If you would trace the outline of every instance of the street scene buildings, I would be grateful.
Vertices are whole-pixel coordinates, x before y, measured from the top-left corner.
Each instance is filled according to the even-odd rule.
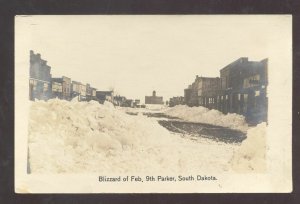
[[[248,58],[242,57],[231,63],[220,70],[220,76],[215,78],[201,77],[196,76],[195,81],[184,90],[184,103],[189,106],[203,106],[212,109],[216,109],[225,114],[230,113],[237,113],[245,116],[248,122],[253,123],[258,123],[263,121],[267,121],[267,97],[266,90],[268,83],[267,72],[268,74],[268,60],[264,59],[260,61],[249,61]]]
[[[77,97],[78,101],[86,101],[95,100],[103,104],[105,100],[110,102],[117,106],[132,107],[139,107],[140,100],[127,99],[123,96],[115,96],[113,91],[102,91],[98,90],[90,85],[89,83],[85,84],[81,82],[73,80],[69,77],[64,76],[60,77],[52,77],[51,72],[51,67],[47,65],[47,61],[41,58],[41,54],[37,53],[36,55],[31,49],[30,54],[30,66],[29,89],[29,99],[33,101],[36,99],[41,100],[47,100],[52,98],[56,98],[70,101],[72,98]]]
[[[153,192],[152,184],[158,192],[201,193],[238,192],[271,191],[286,181],[286,177],[281,177],[274,182],[269,175],[273,173],[290,177],[291,143],[292,139],[291,116],[292,37],[291,33],[292,19],[287,16],[255,16],[169,15],[91,15],[87,16],[65,15],[33,15],[15,17],[15,107],[16,184],[15,189],[32,193],[92,193],[113,193],[116,189],[123,193]],[[128,182],[117,183],[98,182],[98,176],[126,178]],[[148,182],[146,176],[174,178],[174,182]],[[282,188],[282,192],[288,192],[292,189]],[[269,180],[259,183],[266,176]],[[188,180],[192,174],[196,180]],[[131,181],[132,176],[140,181]],[[68,184],[67,188],[59,184]],[[259,184],[255,189],[253,183]]]
[[[203,148],[213,148],[210,152],[216,152],[217,156],[211,168],[222,170],[223,167],[235,169],[243,168],[248,171],[253,169],[260,172],[265,170],[265,164],[248,162],[258,158],[264,161],[264,155],[265,147],[263,142],[256,143],[265,137],[265,130],[267,118],[268,99],[266,91],[268,84],[268,62],[266,58],[260,61],[250,61],[246,58],[240,58],[220,69],[220,75],[215,77],[207,77],[196,75],[195,79],[187,88],[183,90],[184,96],[174,96],[164,103],[163,96],[158,96],[154,89],[151,96],[145,96],[145,104],[141,103],[141,99],[129,99],[116,93],[112,90],[99,90],[88,83],[72,80],[70,76],[52,77],[51,68],[41,56],[30,50],[30,59],[29,98],[34,101],[36,99],[50,101],[46,103],[36,102],[32,104],[31,119],[43,125],[50,130],[45,134],[52,145],[53,136],[48,136],[49,132],[57,131],[54,141],[60,141],[63,150],[66,146],[74,149],[70,157],[74,157],[70,165],[76,171],[84,171],[81,164],[86,161],[86,152],[93,154],[96,158],[89,158],[90,164],[102,158],[107,164],[111,161],[106,155],[98,152],[105,152],[109,149],[123,154],[123,146],[135,144],[140,138],[147,137],[145,144],[153,148],[147,141],[157,142],[161,146],[161,137],[169,138],[162,150],[167,152],[161,156],[169,155],[174,149],[168,149],[169,143],[175,142],[171,138],[177,136],[181,141],[175,144],[178,149],[177,156],[180,160],[189,160],[188,164],[183,167],[179,164],[173,168],[188,170],[192,164],[200,164],[204,162],[211,165],[212,157],[203,158]],[[42,172],[46,169],[37,167],[35,163],[41,163],[45,160],[36,160],[41,149],[30,142],[30,152],[28,156],[28,173],[35,172]],[[234,153],[237,144],[241,144],[248,136],[250,126],[257,132],[251,145],[260,146],[259,154],[253,153],[254,149],[251,147],[238,153]],[[45,133],[34,125],[30,126],[31,137],[39,138]],[[93,167],[93,171],[110,171],[110,165],[120,169],[120,165],[110,164],[104,170],[102,165]],[[57,169],[49,171],[60,172],[64,165],[63,161]],[[195,158],[188,153],[192,149],[198,152]],[[200,143],[187,139],[191,136],[197,138]],[[69,139],[64,140],[60,135],[65,133]],[[245,159],[250,155],[256,155],[251,160]],[[76,140],[80,143],[73,143],[75,137],[83,138]],[[146,170],[157,159],[144,167]],[[91,101],[98,101],[85,104],[80,102]],[[44,152],[44,157],[53,157]],[[207,144],[206,139],[215,142]],[[81,141],[85,141],[85,145],[81,147]],[[223,143],[223,148],[219,148],[219,143]],[[49,100],[55,97],[62,100]],[[63,100],[71,101],[75,103],[67,103]],[[78,157],[80,162],[74,164]],[[55,127],[59,124],[64,124],[63,126]],[[59,154],[59,158],[66,157]],[[148,152],[144,157],[149,157]],[[240,164],[241,159],[245,164]],[[221,152],[225,149],[225,155]],[[161,166],[160,162],[156,165]],[[67,172],[71,170],[62,170]]]
[[[230,113],[236,113],[244,116],[249,123],[257,124],[267,120],[268,101],[266,91],[268,84],[268,60],[264,59],[260,61],[249,61],[247,57],[242,57],[220,69],[220,75],[217,77],[205,77],[196,75],[195,81],[190,84],[184,91],[184,96],[175,96],[169,99],[166,103],[171,107],[178,105],[186,105],[191,107],[196,106],[202,106],[211,109],[215,109],[220,111],[225,114]],[[100,91],[93,87],[89,83],[85,84],[74,80],[65,76],[52,78],[51,69],[46,60],[42,59],[40,54],[30,51],[30,61],[29,96],[30,100],[38,99],[41,100],[47,100],[51,98],[57,98],[67,100],[77,97],[79,101],[86,101],[95,100],[103,104],[105,100],[110,102],[117,106],[130,107],[143,107],[139,99],[127,99],[125,96],[115,95],[114,91]],[[164,104],[163,97],[156,95],[155,89],[150,96],[145,96],[145,104]]]
[[[242,57],[220,69],[220,75],[215,77],[207,77],[196,75],[195,79],[183,92],[184,96],[174,96],[164,103],[163,96],[158,96],[154,89],[151,96],[145,96],[144,105],[139,98],[132,99],[116,94],[115,90],[99,90],[88,83],[72,80],[70,76],[52,77],[51,69],[46,60],[42,59],[40,54],[30,51],[29,100],[36,101],[32,105],[31,119],[45,127],[40,129],[34,125],[30,125],[30,137],[39,137],[44,134],[45,128],[49,130],[46,134],[50,144],[57,145],[48,134],[57,131],[54,141],[61,141],[59,144],[64,144],[61,148],[69,147],[75,150],[68,156],[75,157],[71,161],[76,162],[78,157],[81,162],[70,164],[78,171],[84,171],[81,164],[86,161],[84,156],[87,151],[98,157],[88,159],[92,163],[102,156],[106,163],[111,161],[105,155],[97,153],[110,149],[123,152],[123,146],[135,144],[140,138],[147,137],[146,141],[154,141],[161,145],[161,137],[170,138],[162,150],[169,152],[161,156],[169,155],[173,150],[165,149],[174,136],[179,136],[182,141],[177,144],[179,161],[188,159],[190,164],[183,167],[175,165],[175,168],[188,170],[195,162],[182,143],[191,146],[193,150],[201,152],[203,148],[213,148],[212,152],[223,155],[224,159],[216,159],[214,168],[222,170],[222,165],[235,169],[241,168],[240,159],[245,160],[242,168],[247,170],[264,171],[265,164],[255,163],[247,164],[255,158],[264,159],[264,142],[255,142],[265,137],[265,129],[267,120],[268,100],[266,91],[268,84],[268,60],[264,59],[260,61],[249,61],[248,58]],[[45,171],[44,167],[40,168],[34,163],[42,164],[41,160],[37,160],[41,150],[34,143],[30,143],[28,159],[28,173]],[[260,154],[253,153],[254,148],[248,148],[245,155],[244,150],[239,153],[234,153],[235,144],[241,144],[248,136],[250,126],[257,132],[251,146],[259,146]],[[203,159],[201,155],[196,158],[198,164],[205,162],[211,164],[212,158]],[[225,143],[226,154],[220,153],[219,143]],[[195,143],[187,139],[191,136],[199,139],[200,143]],[[57,169],[49,171],[60,172],[64,165],[63,161]],[[73,144],[74,136],[82,137],[77,144]],[[60,134],[66,134],[68,139],[62,141]],[[211,140],[215,142],[208,145],[201,140]],[[102,165],[94,167],[93,171],[102,169]],[[110,171],[109,166],[120,167],[114,164],[109,164],[106,170]],[[44,153],[43,156],[52,158],[52,154]],[[248,155],[257,155],[249,160],[243,158],[252,157]],[[85,141],[85,145],[81,147],[81,141]],[[144,165],[150,166],[154,161]],[[47,103],[37,101],[39,100],[47,101]],[[65,158],[61,154],[58,158]],[[62,100],[49,100],[56,98]],[[41,138],[42,144],[46,143]],[[87,101],[92,103],[81,103]],[[65,102],[72,100],[72,103]],[[65,125],[55,127],[60,124]],[[148,142],[144,144],[149,146]]]

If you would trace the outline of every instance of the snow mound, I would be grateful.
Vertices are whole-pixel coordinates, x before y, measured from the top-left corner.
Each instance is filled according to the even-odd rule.
[[[106,102],[105,100],[103,105],[109,108],[114,108],[114,106],[111,102],[107,101]]]
[[[146,108],[145,109],[154,111],[158,111],[161,110],[166,109],[166,105],[162,104],[146,104]]]
[[[231,161],[232,169],[238,172],[252,171],[255,172],[264,172],[266,168],[266,123],[261,123],[255,127],[251,128],[247,131],[247,138],[236,152],[233,157]]]
[[[68,101],[52,99],[45,102],[41,101],[31,103],[29,122],[29,161],[31,173],[82,173],[86,172],[117,173],[172,173],[177,172],[179,173],[211,171],[224,171],[230,168],[229,161],[232,156],[236,146],[203,141],[199,142],[173,134],[158,124],[156,120],[142,115],[133,116],[127,114],[123,111],[108,105],[102,105],[95,101],[86,102]]]
[[[76,96],[72,98],[71,101],[72,102],[78,102],[79,101],[79,97],[77,96]]]
[[[164,112],[165,114],[173,117],[177,117],[184,120],[191,122],[195,122],[206,123],[210,124],[215,125],[232,128],[233,129],[237,129],[242,131],[246,131],[248,128],[248,126],[245,120],[244,116],[233,113],[224,114],[218,110],[210,109],[201,106],[197,107],[189,107],[185,105],[178,105],[168,109]]]

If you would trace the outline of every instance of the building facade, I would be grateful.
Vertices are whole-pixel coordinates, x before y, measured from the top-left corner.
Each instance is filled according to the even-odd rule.
[[[90,101],[92,98],[92,88],[88,82],[86,85],[86,97],[87,101]]]
[[[39,53],[35,54],[31,49],[30,54],[30,63],[29,84],[29,99],[32,100],[38,99],[41,100],[47,100],[52,97],[51,96],[51,68],[48,64],[47,66],[47,61],[42,59],[40,54]]]
[[[264,59],[260,61],[249,61],[248,58],[242,57],[231,63],[220,70],[220,77],[213,78],[209,77],[196,77],[195,81],[184,90],[184,103],[189,106],[203,106],[212,109],[216,109],[226,114],[231,113],[243,114],[248,122],[256,124],[263,121],[267,121],[268,101],[266,89],[268,85],[268,60]],[[175,103],[176,99],[170,99],[170,107]]]
[[[72,81],[71,86],[71,96],[72,98],[76,97],[80,98],[79,97],[81,90],[81,83],[76,81]]]
[[[221,92],[221,79],[218,77],[198,77],[198,82],[199,80],[198,87],[198,95],[197,93],[198,99],[198,104],[202,106],[207,106],[205,107],[217,109],[217,104],[216,106],[217,98],[217,94],[218,96]]]
[[[103,104],[105,100],[110,102],[114,104],[114,92],[112,91],[96,91],[96,97],[99,102]]]
[[[55,98],[62,99],[63,95],[63,85],[61,81],[57,80],[57,82],[53,77],[51,85],[52,94],[52,98]]]
[[[183,96],[177,96],[179,97],[174,97],[170,98],[168,106],[169,105],[171,107],[173,107],[177,105],[181,105],[185,104],[184,100],[185,101]]]
[[[211,108],[215,108],[212,103],[216,100],[216,96],[220,93],[221,89],[221,79],[218,77],[200,77],[197,75],[195,80],[188,88],[184,90],[184,102],[189,106],[197,106],[201,105],[202,106],[206,106]]]
[[[70,78],[63,76],[62,77],[62,84],[63,92],[62,96],[63,94],[62,98],[66,100],[71,100],[71,78]]]
[[[92,88],[92,93],[91,100],[97,100],[96,93],[97,89],[92,87],[91,90]]]
[[[220,74],[222,82],[222,88],[221,103],[219,109],[220,110],[225,113],[236,113],[240,114],[245,115],[247,120],[257,122],[266,121],[267,117],[267,111],[268,109],[267,104],[267,100],[268,102],[266,90],[268,85],[268,60],[264,59],[260,61],[249,61],[248,58],[241,58],[228,65],[220,70]]]
[[[145,104],[164,104],[163,99],[164,98],[160,96],[156,96],[156,91],[153,91],[152,96],[145,96]]]
[[[87,88],[86,84],[82,84],[81,82],[80,87],[80,101],[86,101],[87,100],[86,95]]]
[[[192,91],[192,87],[190,84],[187,89],[184,89],[184,104],[188,105],[189,106],[193,106],[192,102],[191,104],[192,93],[193,89]]]
[[[99,91],[97,99],[97,89],[90,86],[90,84],[84,84],[80,82],[76,81],[71,81],[71,78],[65,76],[52,78],[51,71],[51,67],[47,65],[47,61],[41,58],[41,56],[39,53],[35,54],[31,49],[30,54],[29,81],[29,99],[32,100],[38,99],[41,100],[47,100],[53,98],[57,98],[61,99],[70,100],[77,96],[79,101],[83,101],[98,100],[99,97],[103,103],[105,99],[113,103],[114,101],[114,96],[112,91],[103,92]]]
[[[52,78],[52,97],[57,97],[61,99],[68,100],[72,99],[71,98],[71,79],[67,77],[63,76],[60,78]],[[61,91],[59,93],[58,89],[59,83],[61,87]]]

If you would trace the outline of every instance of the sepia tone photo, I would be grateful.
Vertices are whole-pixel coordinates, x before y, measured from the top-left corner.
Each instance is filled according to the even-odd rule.
[[[199,193],[211,192],[288,192],[292,190],[291,171],[291,15],[207,16],[203,15],[143,16],[45,16],[16,16],[15,70],[16,101],[15,172],[17,193],[85,193],[118,192],[122,193],[163,192]]]

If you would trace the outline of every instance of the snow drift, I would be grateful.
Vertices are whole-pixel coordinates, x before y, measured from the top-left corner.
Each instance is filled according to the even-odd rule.
[[[86,102],[70,101],[72,102],[55,99],[45,102],[43,101],[31,102],[29,126],[29,160],[31,173],[82,173],[86,172],[117,173],[170,173],[221,172],[230,170],[230,164],[229,162],[237,145],[222,144],[199,138],[195,141],[177,134],[173,134],[158,124],[156,120],[142,115],[132,116],[119,109],[114,108],[111,104],[106,103],[102,105],[95,101]]]
[[[247,131],[247,138],[237,150],[233,157],[231,161],[232,167],[235,171],[240,172],[245,172],[249,171],[258,172],[264,172],[266,169],[266,123],[261,123],[255,127],[251,128]]]
[[[145,107],[146,110],[155,111],[160,111],[167,108],[167,106],[163,104],[146,104],[146,109]]]
[[[173,117],[177,117],[186,121],[192,122],[196,122],[205,123],[227,127],[238,130],[245,131],[249,128],[245,120],[244,116],[233,113],[230,113],[225,115],[221,112],[217,110],[211,109],[211,110],[207,108],[199,106],[200,107],[189,107],[185,105],[178,105],[168,109],[164,112],[165,114]]]

